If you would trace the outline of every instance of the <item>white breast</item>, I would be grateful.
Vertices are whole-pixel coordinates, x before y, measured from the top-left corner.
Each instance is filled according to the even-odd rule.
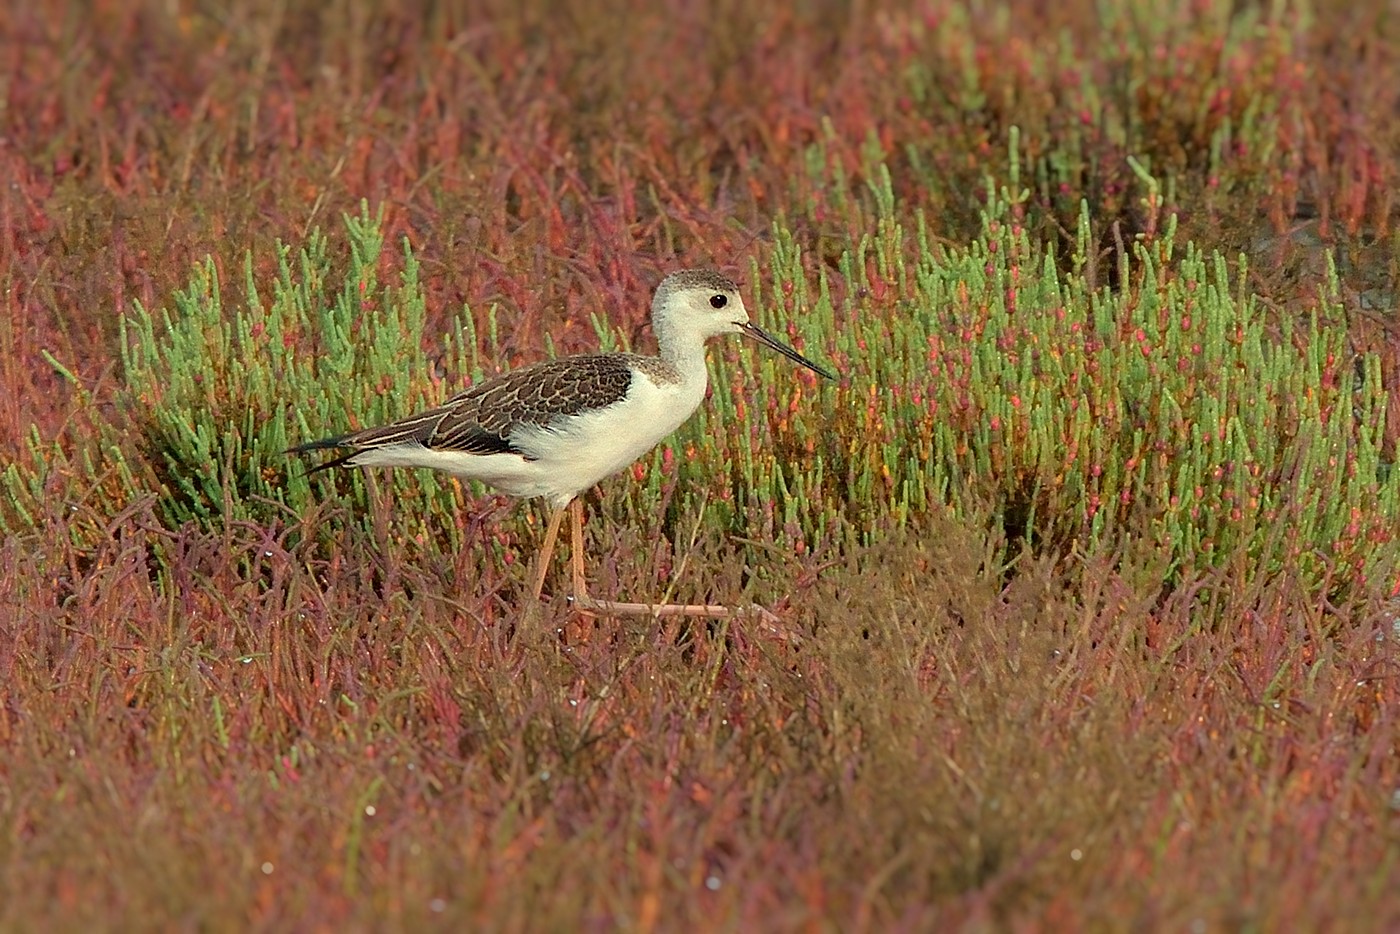
[[[705,383],[658,383],[644,372],[637,371],[625,398],[613,406],[559,419],[548,428],[522,428],[511,434],[512,443],[533,458],[521,466],[536,479],[536,491],[525,495],[545,495],[561,506],[578,494],[639,459],[684,422],[696,410],[703,399]]]

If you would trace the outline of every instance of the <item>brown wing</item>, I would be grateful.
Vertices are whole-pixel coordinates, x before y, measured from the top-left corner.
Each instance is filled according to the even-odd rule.
[[[393,423],[291,448],[293,453],[329,448],[353,448],[357,451],[315,469],[335,466],[365,449],[404,443],[417,443],[433,449],[477,454],[522,453],[510,441],[511,432],[523,425],[547,426],[559,418],[609,406],[625,397],[634,373],[627,356],[619,354],[590,354],[543,362],[498,376],[470,387],[441,405]]]

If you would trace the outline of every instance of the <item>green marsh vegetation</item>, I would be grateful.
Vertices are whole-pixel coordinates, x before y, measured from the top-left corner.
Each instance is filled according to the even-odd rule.
[[[799,10],[721,4],[714,19],[620,3],[547,17],[506,5],[474,15],[248,3],[215,14],[150,4],[34,12],[5,27],[24,66],[12,84],[0,416],[5,631],[0,636],[0,922],[13,927],[124,917],[182,923],[529,926],[890,925],[1259,926],[1396,919],[1397,516],[1394,183],[1397,38],[1381,3],[1329,15],[1306,6],[1071,4],[1056,12],[947,3]],[[664,270],[710,262],[738,275],[755,316],[843,374],[826,386],[734,341],[712,346],[712,399],[671,440],[588,498],[590,568],[597,593],[772,603],[802,641],[778,644],[745,627],[598,621],[564,642],[516,629],[540,512],[421,472],[305,474],[279,452],[299,440],[403,415],[482,375],[552,354],[649,344],[646,300]]]

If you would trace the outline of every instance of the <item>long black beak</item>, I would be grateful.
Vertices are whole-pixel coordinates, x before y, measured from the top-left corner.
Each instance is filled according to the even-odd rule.
[[[750,322],[735,322],[741,331],[748,336],[776,351],[793,361],[828,379],[835,379],[837,375],[824,369],[800,354],[793,348],[783,343],[767,332]]]

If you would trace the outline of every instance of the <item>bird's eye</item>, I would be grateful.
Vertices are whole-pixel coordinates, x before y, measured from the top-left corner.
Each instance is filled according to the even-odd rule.
[[[716,309],[724,308],[727,304],[727,297],[722,294],[713,294],[710,299],[709,302],[712,307]]]

